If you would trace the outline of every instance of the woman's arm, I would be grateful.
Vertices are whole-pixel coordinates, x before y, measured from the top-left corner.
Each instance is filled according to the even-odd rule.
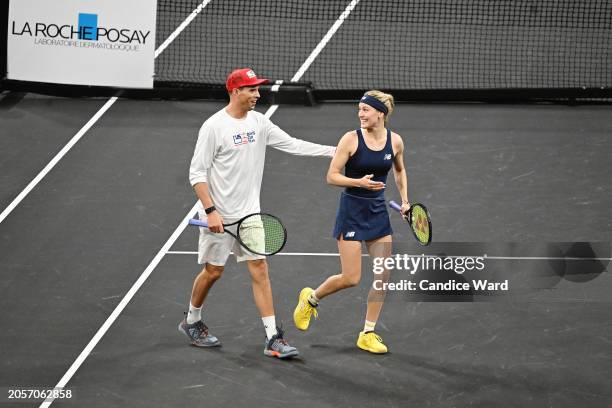
[[[344,187],[357,187],[364,188],[375,191],[381,190],[385,188],[385,184],[381,182],[371,180],[373,174],[367,175],[359,179],[349,178],[342,174],[342,171],[350,157],[357,150],[357,137],[355,132],[351,131],[346,133],[340,140],[336,149],[336,153],[331,161],[327,176],[327,183],[333,185]]]
[[[408,195],[407,176],[403,160],[404,145],[400,135],[393,133],[392,136],[392,140],[395,153],[393,167],[394,179],[402,200],[402,206],[401,210],[402,214],[408,210],[410,206]]]

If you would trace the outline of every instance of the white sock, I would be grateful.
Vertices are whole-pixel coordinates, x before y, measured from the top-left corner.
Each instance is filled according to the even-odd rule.
[[[187,324],[192,324],[196,322],[201,320],[201,315],[202,305],[198,308],[194,307],[190,302],[189,311],[186,318]]]
[[[310,304],[316,307],[317,305],[318,307],[319,299],[316,297],[315,292],[314,290],[309,296],[308,299],[307,299]]]
[[[369,332],[374,331],[376,323],[377,322],[373,322],[366,320],[365,321],[363,332]]]
[[[276,326],[275,317],[273,314],[272,316],[262,317],[262,321],[265,329],[267,338],[268,340],[272,338],[273,336],[277,334]]]

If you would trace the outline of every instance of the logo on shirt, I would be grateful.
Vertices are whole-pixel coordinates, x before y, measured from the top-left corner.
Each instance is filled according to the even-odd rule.
[[[385,154],[384,159],[385,160],[390,160],[392,159],[392,155],[390,154]]]
[[[250,131],[248,132],[244,132],[239,134],[233,135],[233,139],[234,145],[235,147],[255,142],[255,131]]]

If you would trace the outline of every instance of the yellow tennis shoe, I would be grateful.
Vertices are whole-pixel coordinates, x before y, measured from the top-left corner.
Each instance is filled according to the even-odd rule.
[[[383,343],[382,338],[375,333],[371,332],[366,333],[361,331],[357,342],[357,346],[362,349],[376,354],[383,354],[388,352],[387,346]]]
[[[309,295],[315,291],[311,288],[306,288],[302,289],[299,295],[298,303],[293,313],[294,323],[297,328],[301,330],[307,330],[310,322],[311,317],[313,314],[315,318],[318,318],[318,314],[316,308],[311,305],[308,301]]]

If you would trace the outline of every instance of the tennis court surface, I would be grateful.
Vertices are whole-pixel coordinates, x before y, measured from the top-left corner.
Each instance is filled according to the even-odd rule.
[[[288,338],[300,349],[302,358],[287,363],[263,357],[263,330],[253,303],[247,271],[232,260],[206,302],[205,320],[224,343],[220,350],[203,350],[188,346],[176,328],[188,301],[192,279],[199,270],[194,252],[197,238],[194,230],[185,229],[67,384],[75,394],[72,400],[55,400],[53,406],[175,406],[179,404],[305,406],[428,404],[434,406],[501,405],[508,406],[605,406],[611,401],[606,379],[610,372],[609,271],[585,283],[562,281],[554,287],[532,293],[527,300],[509,295],[492,301],[454,302],[415,301],[399,293],[389,294],[378,328],[392,351],[386,356],[372,356],[354,347],[372,274],[365,273],[361,286],[326,299],[319,319],[305,335],[292,327],[291,312],[301,287],[318,283],[339,268],[335,241],[330,235],[339,191],[324,182],[327,160],[295,157],[269,150],[262,193],[262,208],[284,219],[290,236],[285,253],[269,260],[278,318],[283,319]],[[119,100],[1,224],[3,384],[7,387],[54,387],[160,250],[196,201],[185,176],[200,122],[221,107],[222,103]],[[405,136],[411,196],[430,204],[437,242],[531,242],[536,249],[541,242],[609,241],[612,228],[606,213],[611,204],[608,188],[611,118],[608,107],[449,105],[400,105],[392,120],[393,128]],[[27,95],[1,111],[4,130],[2,203],[9,203],[105,100],[78,100]],[[355,120],[355,104],[327,104],[312,108],[281,106],[271,118],[293,136],[331,145]],[[392,217],[396,239],[418,254],[405,226]],[[522,266],[534,272],[548,263],[535,260]]]

